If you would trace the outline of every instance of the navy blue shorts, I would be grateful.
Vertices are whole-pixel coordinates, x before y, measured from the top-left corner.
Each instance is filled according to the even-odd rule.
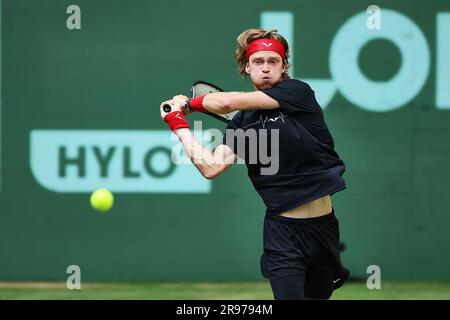
[[[341,264],[340,257],[339,223],[333,211],[331,214],[314,218],[300,219],[267,214],[264,223],[264,252],[261,258],[261,271],[264,277],[269,279],[275,299],[328,299],[332,294],[334,290],[342,286],[349,276],[349,271]]]

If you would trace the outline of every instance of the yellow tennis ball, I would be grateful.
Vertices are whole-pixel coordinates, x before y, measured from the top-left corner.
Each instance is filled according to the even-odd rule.
[[[105,189],[97,189],[91,194],[90,201],[92,207],[96,210],[101,212],[105,212],[111,209],[112,205],[113,207],[114,199],[113,195],[109,190]]]

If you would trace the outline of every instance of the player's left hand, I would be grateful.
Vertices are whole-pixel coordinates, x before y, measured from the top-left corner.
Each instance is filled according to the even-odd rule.
[[[179,104],[175,103],[173,99],[169,100],[168,100],[161,103],[160,108],[161,117],[164,121],[164,118],[168,113],[163,110],[163,105],[167,104],[171,105],[172,109],[171,112],[177,111],[181,111],[182,113],[182,110]]]

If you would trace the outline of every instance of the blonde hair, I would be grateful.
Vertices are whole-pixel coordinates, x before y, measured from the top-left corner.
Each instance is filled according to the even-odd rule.
[[[248,29],[241,33],[237,38],[237,47],[235,53],[235,59],[238,66],[238,70],[241,76],[246,76],[245,68],[248,62],[246,55],[247,48],[248,44],[254,40],[259,39],[273,39],[278,41],[284,45],[285,51],[285,59],[283,63],[285,67],[285,71],[282,75],[282,79],[289,79],[288,70],[291,65],[288,63],[289,53],[289,47],[288,43],[284,37],[279,34],[276,29],[265,30],[263,29]]]

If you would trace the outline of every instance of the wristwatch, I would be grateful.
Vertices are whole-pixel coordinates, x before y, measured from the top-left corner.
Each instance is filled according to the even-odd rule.
[[[191,98],[188,98],[185,102],[185,106],[188,112],[192,112],[190,105]]]

